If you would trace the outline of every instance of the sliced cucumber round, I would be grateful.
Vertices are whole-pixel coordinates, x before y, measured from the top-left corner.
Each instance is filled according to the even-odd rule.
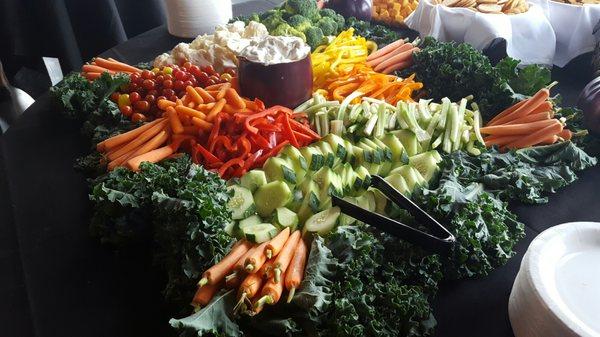
[[[268,218],[276,208],[285,206],[292,198],[292,193],[288,185],[281,181],[274,181],[258,188],[254,195],[256,205],[256,209],[259,215],[264,218]]]
[[[227,205],[229,210],[232,212],[232,219],[236,220],[245,218],[255,213],[256,209],[253,197],[251,191],[241,186],[237,185],[233,185],[227,188],[230,190],[233,190],[234,193]]]
[[[295,230],[298,224],[299,220],[298,216],[296,213],[285,207],[280,207],[275,210],[275,214],[273,220],[275,224],[281,229],[286,227],[290,227],[290,230],[293,231]]]
[[[306,222],[304,226],[304,231],[315,232],[321,235],[325,235],[332,231],[335,227],[341,214],[341,211],[339,207],[333,207],[313,215]]]
[[[259,187],[268,183],[266,177],[265,172],[261,170],[256,169],[250,171],[241,177],[240,184],[244,187],[248,189],[253,192]]]
[[[277,228],[271,224],[267,223],[260,223],[262,224],[257,224],[246,227],[243,231],[244,236],[248,241],[256,243],[261,243],[269,240],[275,237],[279,232]]]
[[[417,170],[427,182],[432,179],[435,174],[438,170],[438,159],[439,153],[431,151],[409,157],[409,164]]]
[[[246,218],[238,222],[238,226],[239,230],[243,232],[244,228],[254,225],[259,224],[264,222],[261,219],[258,215],[253,215],[251,216]]]

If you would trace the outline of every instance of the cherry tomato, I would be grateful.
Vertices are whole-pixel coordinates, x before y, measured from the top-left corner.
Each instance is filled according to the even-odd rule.
[[[132,104],[133,103],[139,101],[141,99],[141,95],[137,92],[132,92],[129,94],[129,98]]]
[[[236,73],[236,70],[233,68],[228,68],[225,70],[225,74],[226,73],[232,76],[233,77],[235,77]]]
[[[212,79],[210,79],[206,82],[206,86],[208,86],[213,85],[218,83]]]
[[[182,90],[186,87],[184,87],[184,82],[180,80],[176,80],[173,84],[173,88],[177,91]]]
[[[219,77],[215,75],[212,75],[208,78],[214,81],[215,83],[219,83],[220,82],[220,78]]]
[[[165,80],[164,80],[162,84],[163,87],[169,89],[167,88],[172,88],[173,86],[173,81],[169,79]]]
[[[162,95],[167,96],[165,97],[169,97],[175,95],[175,91],[171,89],[163,89],[162,91]]]
[[[184,82],[183,83],[184,87],[187,88],[189,86],[193,86],[193,85],[192,81],[188,80]]]
[[[119,109],[124,116],[129,117],[132,113],[132,107],[128,105],[123,105],[125,106],[120,106]]]
[[[141,88],[140,87],[137,83],[130,83],[129,88],[128,86],[128,91],[130,92],[137,91]]]
[[[143,88],[147,90],[151,90],[154,89],[155,85],[155,83],[154,81],[150,79],[145,79],[142,84]]]
[[[191,82],[191,86],[196,87],[198,82],[197,81],[195,77],[193,77],[188,81]]]
[[[132,73],[130,76],[130,82],[135,83],[137,83],[138,82],[140,78],[140,74],[138,73]]]
[[[148,104],[152,104],[154,103],[156,99],[154,95],[148,94],[147,96],[146,94],[145,100],[150,103]]]
[[[136,110],[144,112],[149,110],[150,106],[149,102],[148,102],[144,100],[141,100],[134,103],[134,107]]]
[[[200,72],[200,73],[197,77],[198,81],[201,83],[206,83],[208,81],[209,77],[209,75],[208,74],[204,72]]]
[[[146,120],[146,116],[140,113],[134,113],[131,117],[132,122],[136,123],[134,122],[144,121]]]
[[[178,98],[174,93],[173,95],[169,96],[168,95],[168,100],[174,102],[176,102]]]
[[[154,89],[153,90],[149,90],[146,94],[146,95],[150,95],[157,96],[158,94],[158,90]]]
[[[210,75],[212,75],[216,74],[216,73],[213,67],[211,66],[213,65],[208,65],[203,68],[203,71]]]
[[[166,96],[158,96],[156,99],[156,101],[165,100],[167,99]]]
[[[183,65],[184,68],[189,70],[191,68],[192,64],[189,62],[185,62]]]
[[[170,74],[165,74],[164,76],[163,74],[164,80],[173,80],[173,76]]]
[[[150,79],[154,78],[154,73],[148,70],[143,70],[141,74],[141,77],[144,79]]]
[[[183,71],[179,70],[174,70],[173,73],[173,77],[177,80],[182,80],[184,79],[186,74]]]
[[[113,102],[117,102],[119,98],[119,93],[117,92],[113,92],[110,97]]]
[[[155,78],[155,82],[158,83],[162,83],[164,80],[164,76],[162,75],[157,75]]]
[[[196,76],[201,72],[200,68],[196,65],[192,65],[189,70],[189,72],[195,76]]]

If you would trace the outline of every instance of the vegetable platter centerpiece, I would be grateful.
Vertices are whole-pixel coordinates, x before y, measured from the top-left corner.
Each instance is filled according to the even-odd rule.
[[[152,64],[129,65],[117,60],[97,57],[52,89],[66,116],[81,121],[93,153],[76,161],[76,166],[90,176],[93,211],[90,231],[102,241],[116,245],[152,239],[156,263],[169,277],[163,295],[183,309],[170,322],[176,334],[206,336],[430,336],[436,324],[431,304],[441,281],[485,276],[512,257],[514,244],[524,236],[524,226],[506,206],[511,199],[533,204],[547,203],[547,196],[577,179],[576,172],[597,164],[584,150],[590,136],[583,127],[580,110],[561,107],[559,97],[551,94],[550,71],[535,65],[518,67],[520,61],[508,58],[493,66],[487,58],[467,44],[444,43],[431,38],[412,41],[386,27],[343,16],[330,9],[319,9],[313,0],[288,0],[280,8],[238,19],[156,58]],[[457,239],[449,255],[437,255],[400,237],[394,237],[343,213],[332,201],[337,198],[427,232],[424,226],[369,183],[376,174],[446,227]]]

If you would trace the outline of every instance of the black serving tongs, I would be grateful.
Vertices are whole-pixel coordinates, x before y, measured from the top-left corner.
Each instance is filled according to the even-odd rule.
[[[414,228],[374,212],[369,211],[343,199],[336,196],[332,196],[332,205],[340,208],[341,212],[390,234],[422,247],[426,250],[444,255],[449,255],[455,242],[455,238],[450,232],[431,216],[403,195],[381,177],[377,175],[372,175],[371,178],[370,186],[378,189],[391,201],[397,205],[405,209],[421,223],[427,227],[432,231],[433,235]]]

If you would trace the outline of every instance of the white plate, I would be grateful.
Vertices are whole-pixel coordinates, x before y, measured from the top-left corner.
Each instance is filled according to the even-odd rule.
[[[600,223],[588,222],[572,222],[553,227],[543,232],[534,239],[524,257],[513,287],[509,301],[509,314],[514,333],[518,337],[589,336],[600,336]]]

